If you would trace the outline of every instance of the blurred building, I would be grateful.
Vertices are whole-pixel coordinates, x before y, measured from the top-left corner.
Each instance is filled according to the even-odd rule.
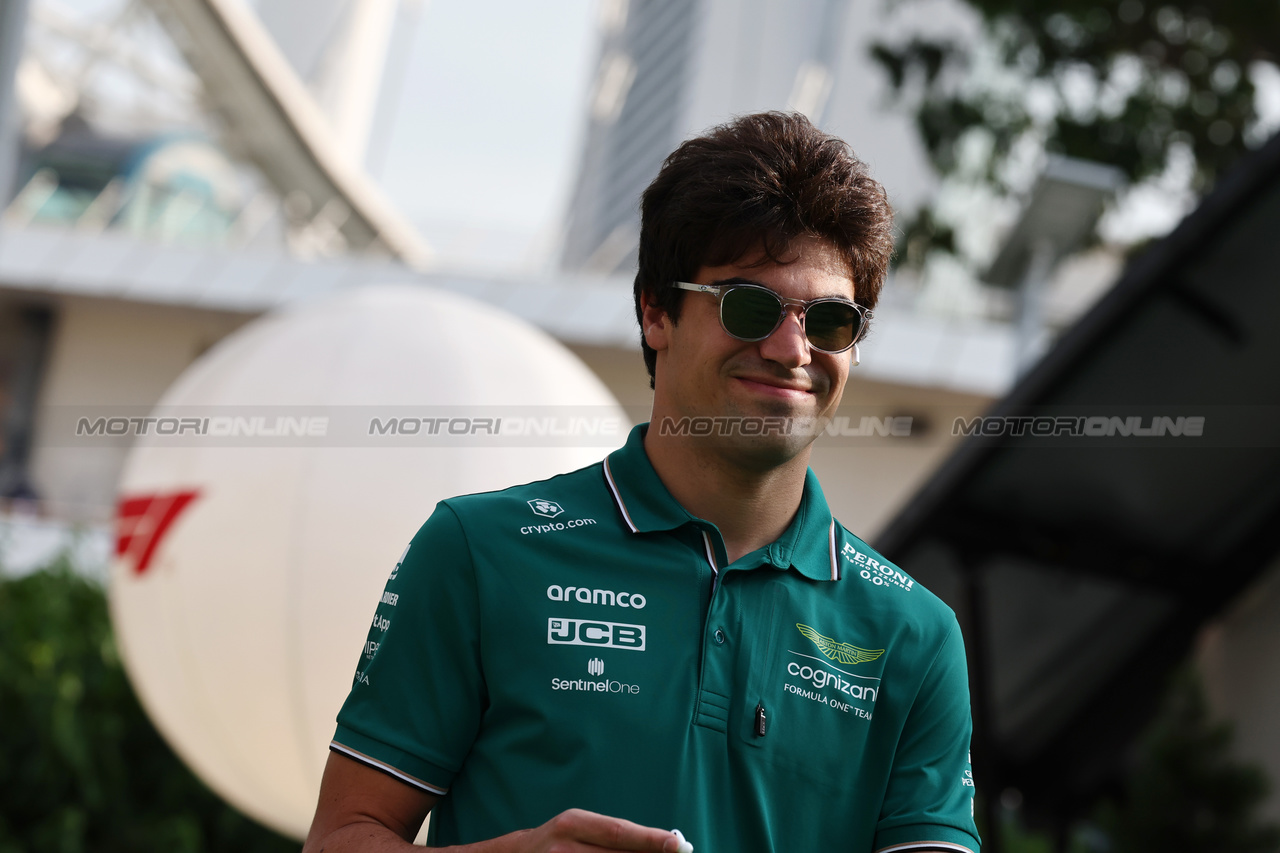
[[[197,135],[181,134],[133,138],[111,137],[98,132],[78,115],[69,116],[57,138],[39,149],[25,151],[19,170],[18,193],[6,210],[9,225],[77,228],[86,231],[111,230],[140,239],[204,246],[226,246],[235,235],[236,219],[248,200],[241,175],[219,148]]]
[[[974,762],[978,784],[997,791],[1012,787],[1029,810],[1060,825],[1087,812],[1133,762],[1137,737],[1156,710],[1174,668],[1197,659],[1216,711],[1237,723],[1236,754],[1280,779],[1278,654],[1280,631],[1280,386],[1270,379],[1280,361],[1280,295],[1274,273],[1280,252],[1271,236],[1280,207],[1280,135],[1232,169],[1174,232],[1135,257],[1116,286],[1062,336],[883,530],[876,542],[955,608],[965,633],[975,711]],[[1273,791],[1266,816],[1280,818],[1280,800]]]
[[[61,97],[61,109],[40,105],[39,91],[59,89],[56,63],[36,47],[55,37],[75,43],[75,28],[37,13],[24,62],[28,149],[0,237],[0,311],[29,319],[32,356],[21,362],[23,404],[10,407],[11,432],[25,449],[10,458],[11,477],[53,517],[86,520],[109,518],[122,452],[90,452],[56,443],[39,413],[85,404],[152,405],[185,367],[227,333],[271,307],[365,281],[408,281],[463,291],[523,316],[575,349],[643,419],[650,395],[639,355],[626,263],[615,264],[618,275],[572,271],[531,280],[438,273],[397,263],[385,253],[385,240],[362,250],[356,211],[376,226],[380,207],[363,196],[363,180],[349,175],[360,152],[349,150],[337,164],[309,126],[314,110],[341,125],[341,105],[362,101],[339,84],[341,67],[366,68],[352,77],[377,81],[369,61],[386,41],[389,18],[372,4],[326,3],[291,31],[297,5],[283,0],[260,3],[262,22],[227,18],[204,39],[193,26],[217,10],[199,0],[155,0],[156,21],[172,39],[184,70],[142,79],[193,77],[179,92],[197,132],[179,133],[150,118],[133,121],[151,132],[129,136],[123,116],[81,95]],[[600,76],[589,110],[588,164],[601,160],[604,141],[615,147],[605,159],[624,166],[633,155],[653,167],[684,134],[738,111],[772,106],[802,108],[840,124],[839,116],[867,109],[875,93],[858,78],[865,38],[851,46],[831,36],[857,25],[845,3],[760,4],[764,20],[733,3],[604,3]],[[999,318],[976,318],[962,325],[886,303],[848,399],[849,436],[820,449],[818,465],[860,473],[832,480],[830,499],[849,523],[868,533],[878,527],[955,440],[945,428],[949,412],[975,413],[1008,386],[1013,376],[1012,334]],[[597,198],[623,219],[650,176],[647,167],[609,176]],[[281,33],[278,55],[272,58],[255,26]],[[912,425],[908,435],[886,435],[894,418]],[[633,130],[638,148],[617,148]],[[865,148],[887,144],[864,132]],[[289,164],[310,160],[316,168],[298,171]],[[125,57],[115,64],[135,67],[143,60]],[[836,62],[851,82],[836,81]],[[29,80],[54,80],[40,90]],[[266,109],[283,96],[297,100]]]
[[[117,23],[110,54],[87,52],[91,31],[34,6],[18,74],[27,154],[0,224],[0,323],[24,331],[1,349],[8,494],[32,498],[44,518],[102,525],[110,519],[125,449],[86,449],[55,435],[48,414],[87,404],[149,408],[199,355],[255,316],[289,302],[369,281],[405,281],[457,290],[521,316],[573,348],[642,420],[650,400],[630,297],[629,244],[607,268],[594,264],[548,276],[507,278],[443,273],[395,261],[398,226],[337,142],[323,134],[322,106],[351,101],[334,83],[334,64],[355,53],[367,65],[388,19],[335,2],[314,6],[314,18],[285,36],[279,49],[265,33],[291,21],[288,0],[261,3],[263,18],[216,17],[232,5],[190,0],[153,0],[154,13]],[[864,46],[879,22],[878,11],[845,2],[608,2],[601,4],[602,54],[586,119],[591,128],[577,197],[611,214],[573,214],[574,221],[611,221],[602,242],[633,218],[638,193],[679,138],[740,111],[773,107],[802,109],[835,132],[845,132],[876,171],[919,176],[888,183],[901,204],[923,193],[926,169],[887,168],[915,149],[905,117],[870,121],[881,93]],[[944,313],[917,310],[910,296],[889,285],[842,410],[846,434],[818,445],[814,466],[841,474],[827,477],[829,501],[846,524],[870,537],[958,441],[948,427],[954,416],[977,414],[1012,384],[1016,369],[1013,332],[1002,310],[973,313],[959,322]],[[133,80],[126,110],[84,70],[108,66]],[[1115,272],[1105,266],[1084,276],[1096,294]],[[1055,320],[1064,325],[1088,305],[1086,298]],[[1075,291],[1082,276],[1065,271],[1061,290]],[[70,54],[78,74],[60,72],[59,57]]]
[[[907,212],[919,204],[930,190],[931,172],[907,117],[886,109],[887,91],[882,74],[870,59],[869,45],[894,25],[892,9],[846,0],[605,0],[601,4],[601,45],[589,101],[585,146],[567,220],[561,263],[566,269],[604,274],[627,274],[634,269],[638,230],[638,199],[670,151],[684,139],[739,114],[772,109],[798,110],[829,132],[846,139],[887,186],[896,208]],[[918,18],[925,13],[966,33],[973,25],[960,4],[936,3],[904,14]]]

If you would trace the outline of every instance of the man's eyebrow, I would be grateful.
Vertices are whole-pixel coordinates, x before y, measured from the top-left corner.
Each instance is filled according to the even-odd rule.
[[[771,292],[775,292],[771,287],[759,281],[739,276],[712,281],[709,286],[718,286],[739,285],[743,284],[750,285],[754,285],[765,289]],[[815,298],[817,299],[838,299],[856,303],[856,291],[854,300],[842,294],[832,294],[828,296],[821,296]]]

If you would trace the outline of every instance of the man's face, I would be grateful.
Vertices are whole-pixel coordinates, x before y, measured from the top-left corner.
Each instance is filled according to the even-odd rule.
[[[814,419],[833,416],[848,378],[850,353],[828,354],[809,348],[796,307],[789,308],[781,325],[766,340],[745,343],[728,335],[720,324],[718,300],[711,294],[690,292],[684,295],[678,324],[654,306],[645,304],[643,314],[645,339],[657,353],[654,418],[717,417]],[[747,283],[761,284],[785,298],[808,300],[824,297],[854,298],[854,284],[840,254],[825,240],[802,236],[780,257],[789,263],[754,263],[764,258],[763,251],[726,265],[700,268],[691,281],[700,284]],[[729,436],[717,435],[708,440],[708,445],[730,450],[742,461],[769,467],[790,459],[810,444],[813,436],[776,434],[745,437],[739,431]]]

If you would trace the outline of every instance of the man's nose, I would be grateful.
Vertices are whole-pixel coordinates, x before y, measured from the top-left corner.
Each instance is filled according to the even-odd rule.
[[[801,309],[789,306],[780,326],[768,337],[759,343],[762,357],[776,362],[791,370],[809,364],[811,357],[802,319]]]

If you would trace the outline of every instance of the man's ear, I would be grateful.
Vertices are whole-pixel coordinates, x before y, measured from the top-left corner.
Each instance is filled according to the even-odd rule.
[[[642,290],[640,299],[641,303],[641,318],[642,334],[647,345],[654,350],[659,352],[665,350],[669,345],[668,337],[669,329],[673,325],[667,312],[655,304],[650,293]]]

